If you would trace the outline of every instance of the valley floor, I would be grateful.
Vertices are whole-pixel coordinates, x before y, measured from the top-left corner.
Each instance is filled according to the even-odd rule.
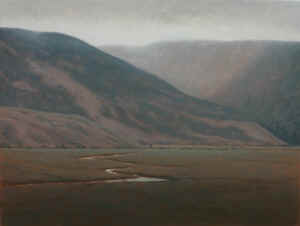
[[[0,167],[1,185],[0,190],[1,226],[82,226],[106,225],[111,226],[132,226],[139,225],[148,226],[153,225],[157,226],[242,225],[286,225],[298,225],[300,221],[300,188],[300,149],[292,148],[231,148],[203,147],[198,149],[176,148],[80,150],[68,150],[46,149],[27,150],[15,149],[0,150]]]

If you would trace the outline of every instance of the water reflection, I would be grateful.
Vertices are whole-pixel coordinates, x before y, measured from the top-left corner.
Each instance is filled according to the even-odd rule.
[[[109,183],[123,183],[127,182],[144,183],[163,182],[169,181],[166,179],[154,177],[150,177],[140,176],[136,174],[132,174],[134,175],[130,175],[134,178],[115,179],[107,180],[104,182]],[[104,171],[112,175],[117,176],[124,176],[122,175],[128,176],[128,173],[124,174],[124,173],[122,174],[121,172],[117,172],[117,169],[107,169]]]

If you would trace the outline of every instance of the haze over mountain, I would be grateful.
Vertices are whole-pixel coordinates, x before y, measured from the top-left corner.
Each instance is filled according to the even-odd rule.
[[[73,35],[96,45],[142,45],[165,40],[249,40],[287,40],[291,41],[300,40],[300,20],[299,16],[300,2],[291,0],[190,0],[186,1],[174,0],[87,0],[49,0],[2,0],[0,7],[0,26],[19,27],[40,31],[57,31]]]
[[[118,46],[101,46],[99,48],[113,55],[121,58],[145,70],[155,74],[173,85],[177,88],[192,96],[209,99],[213,97],[218,89],[222,87],[235,76],[239,76],[240,72],[243,72],[252,61],[256,60],[258,56],[262,54],[267,43],[250,41],[244,42],[226,42],[204,41],[182,41],[178,42],[163,42],[142,47]]]
[[[59,33],[38,33],[25,30],[2,28],[0,32],[0,56],[1,60],[0,71],[0,113],[1,117],[0,126],[0,140],[1,146],[22,146],[39,147],[43,146],[96,147],[108,147],[165,143],[176,144],[284,144],[265,129],[254,123],[243,120],[244,116],[228,107],[224,107],[188,96],[184,94],[162,80],[119,59],[105,53],[77,39]]]
[[[142,47],[107,46],[100,47],[106,51],[150,72],[156,74],[184,92],[188,94],[234,108],[247,114],[249,119],[253,119],[282,139],[291,144],[300,145],[300,107],[299,103],[300,93],[300,70],[299,66],[300,58],[300,43],[296,42],[262,41],[245,41],[225,42],[203,41],[183,41],[181,42],[165,42]]]

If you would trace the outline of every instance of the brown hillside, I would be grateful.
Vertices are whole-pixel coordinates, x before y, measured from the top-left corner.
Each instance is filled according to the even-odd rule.
[[[243,115],[229,108],[191,97],[184,94],[162,80],[127,63],[103,52],[77,39],[62,34],[52,33],[40,33],[22,30],[2,28],[0,32],[0,39],[1,43],[0,52],[1,63],[0,70],[0,103],[1,109],[0,144],[11,146],[73,146],[98,147],[155,144],[282,144],[284,143],[254,123],[245,122]]]

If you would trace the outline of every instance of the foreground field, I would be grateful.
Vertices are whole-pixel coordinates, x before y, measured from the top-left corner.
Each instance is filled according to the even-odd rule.
[[[0,156],[1,172],[1,180],[0,201],[3,226],[87,226],[101,225],[122,226],[163,226],[236,225],[286,225],[298,225],[300,209],[299,210],[300,152],[296,149],[248,149],[185,149],[103,150],[1,150]]]

